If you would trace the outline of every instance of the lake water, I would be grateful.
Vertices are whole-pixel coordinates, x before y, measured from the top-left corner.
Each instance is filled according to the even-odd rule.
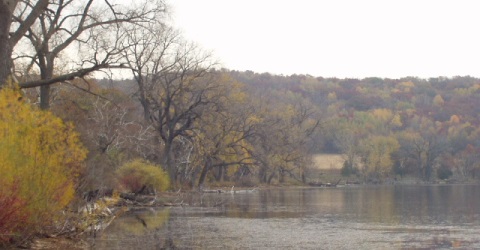
[[[229,194],[205,194],[183,201],[193,203],[189,206],[138,210],[130,212],[114,221],[95,241],[95,249],[160,249],[174,246],[178,249],[480,249],[480,185],[449,185],[447,186],[351,186],[335,188],[281,189],[262,190],[251,193]]]

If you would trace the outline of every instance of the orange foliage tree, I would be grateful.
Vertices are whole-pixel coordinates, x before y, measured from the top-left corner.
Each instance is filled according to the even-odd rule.
[[[76,177],[81,169],[82,163],[86,156],[86,151],[80,143],[78,136],[71,124],[66,124],[50,112],[42,111],[23,101],[21,93],[14,88],[6,87],[0,90],[0,233],[5,237],[0,237],[1,241],[16,235],[20,236],[24,233],[41,230],[55,221],[59,212],[74,198]]]

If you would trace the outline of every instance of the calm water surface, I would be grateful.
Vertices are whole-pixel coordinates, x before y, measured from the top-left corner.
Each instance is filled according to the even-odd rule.
[[[132,211],[112,223],[94,242],[96,249],[160,249],[174,246],[178,249],[480,249],[480,185],[454,185],[452,186],[369,186],[343,187],[331,189],[322,188],[302,189],[283,189],[263,190],[252,193],[234,194],[205,194],[190,201],[195,205],[162,209],[149,209]]]

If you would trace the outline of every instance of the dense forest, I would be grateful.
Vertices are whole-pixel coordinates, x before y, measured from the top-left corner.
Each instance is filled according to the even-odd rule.
[[[102,187],[113,188],[116,184],[116,169],[128,161],[139,158],[144,159],[163,167],[167,172],[174,186],[186,188],[199,187],[217,182],[251,186],[261,183],[285,182],[287,178],[298,182],[305,181],[304,168],[310,164],[310,150],[320,129],[320,116],[313,105],[294,93],[276,93],[237,81],[228,71],[212,70],[200,78],[183,86],[164,84],[161,89],[162,93],[173,93],[169,95],[148,96],[149,104],[147,112],[139,94],[139,88],[135,80],[118,80],[104,79],[88,81],[90,93],[85,93],[80,86],[61,85],[56,87],[51,104],[51,110],[64,120],[73,122],[80,133],[83,143],[89,152],[83,184],[85,191]],[[175,92],[179,88],[185,88],[181,91]],[[78,85],[87,84],[80,81]]]
[[[249,100],[244,103],[227,102],[243,115],[229,111],[225,114],[243,117],[236,123],[254,118],[258,123],[251,127],[251,134],[244,139],[250,149],[245,152],[236,153],[239,158],[245,157],[246,163],[232,164],[222,158],[215,158],[217,166],[209,168],[211,176],[210,181],[227,180],[238,181],[239,176],[252,182],[284,182],[286,177],[305,181],[304,169],[311,164],[311,155],[321,153],[344,154],[345,162],[341,173],[346,176],[356,175],[366,182],[381,182],[387,178],[400,178],[407,176],[426,182],[449,179],[459,181],[474,180],[478,174],[479,140],[480,79],[470,77],[438,78],[422,79],[411,77],[399,79],[383,79],[379,78],[349,79],[326,78],[303,75],[282,76],[260,73],[223,70],[213,72],[235,80],[239,89],[237,94]],[[127,91],[131,81],[115,82],[103,80],[101,86],[120,86]],[[213,115],[215,123],[221,123],[218,113]],[[192,147],[192,153],[197,151]]]
[[[398,79],[367,78],[363,79],[344,79],[313,77],[306,75],[276,76],[266,73],[240,72],[232,71],[232,76],[253,88],[275,95],[280,99],[296,96],[311,105],[320,116],[321,126],[320,133],[315,134],[309,151],[318,153],[323,152],[340,153],[345,155],[344,175],[359,174],[372,181],[376,181],[389,177],[413,176],[427,182],[437,179],[453,179],[461,181],[478,178],[479,126],[479,96],[480,80],[472,77],[437,78],[423,79],[409,77]]]
[[[67,211],[74,211],[100,192],[147,193],[169,190],[203,190],[213,186],[250,186],[274,184],[306,184],[311,178],[307,169],[312,166],[312,155],[322,153],[341,154],[344,158],[342,175],[355,178],[365,183],[380,183],[392,179],[413,178],[427,183],[442,180],[462,182],[477,180],[479,173],[480,127],[478,114],[480,110],[480,79],[466,77],[421,79],[417,78],[389,79],[376,78],[354,79],[323,78],[306,75],[281,76],[249,71],[242,72],[220,68],[213,55],[204,51],[193,42],[187,41],[167,21],[168,7],[163,0],[144,0],[128,4],[93,1],[11,0],[0,2],[0,181],[0,246],[8,242],[18,242],[36,234],[65,233]],[[72,228],[79,231],[80,222]]]

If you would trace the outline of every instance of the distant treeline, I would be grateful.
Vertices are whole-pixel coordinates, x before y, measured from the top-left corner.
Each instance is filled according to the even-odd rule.
[[[295,95],[300,96],[313,105],[322,116],[322,128],[310,148],[313,152],[333,152],[346,154],[344,174],[359,173],[368,178],[373,179],[396,175],[412,175],[427,180],[453,178],[461,180],[477,177],[480,166],[480,139],[479,134],[480,116],[480,79],[468,76],[451,78],[443,77],[424,79],[412,77],[397,79],[372,78],[358,79],[344,79],[315,77],[308,75],[279,76],[266,73],[260,74],[249,71],[244,72],[230,71],[231,76],[246,84],[251,91],[262,92],[283,99]]]

